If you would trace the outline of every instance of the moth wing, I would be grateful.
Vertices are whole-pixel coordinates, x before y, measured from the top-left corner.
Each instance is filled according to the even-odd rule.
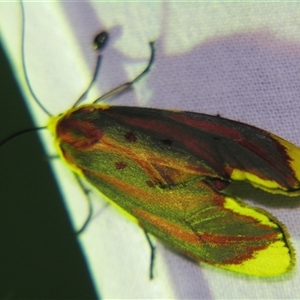
[[[300,193],[300,149],[294,145],[268,132],[250,125],[216,116],[190,112],[172,111],[133,107],[110,107],[105,113],[112,119],[115,124],[120,124],[136,136],[135,142],[138,147],[140,140],[143,140],[143,149],[152,154],[146,159],[158,162],[160,157],[165,167],[184,167],[186,172],[199,172],[204,176],[228,180],[247,181],[257,187],[273,193],[281,193],[291,195]],[[121,136],[121,140],[128,143],[133,141],[127,141]],[[136,153],[140,152],[137,147]]]
[[[135,160],[151,178],[154,183],[163,186],[179,184],[192,177],[215,178],[223,180],[229,183],[231,180],[246,181],[269,192],[296,195],[300,195],[300,149],[294,145],[272,134],[253,126],[215,116],[188,112],[179,112],[146,108],[116,106],[112,107],[93,105],[72,110],[62,117],[52,120],[49,124],[49,128],[55,128],[59,151],[63,152],[62,156],[69,156],[65,159],[72,164],[80,167],[81,161],[74,161],[79,152],[87,151],[100,152],[107,156],[112,155],[119,156],[118,160],[128,159]]]
[[[245,205],[237,199],[217,193],[203,182],[196,182],[184,188],[186,196],[180,200],[180,193],[175,190],[165,192],[165,196],[170,198],[166,201],[171,201],[181,213],[171,219],[172,209],[168,210],[168,214],[162,217],[158,213],[152,214],[148,212],[136,210],[140,225],[150,232],[159,237],[173,248],[197,260],[229,270],[240,273],[258,276],[275,276],[285,273],[293,266],[294,260],[293,251],[287,240],[285,229],[275,218],[265,211]]]

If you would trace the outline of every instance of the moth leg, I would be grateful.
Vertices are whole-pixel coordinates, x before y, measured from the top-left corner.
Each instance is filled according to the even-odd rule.
[[[155,251],[156,249],[152,242],[150,237],[146,230],[144,230],[144,232],[146,236],[146,238],[150,247],[151,254],[150,257],[150,280],[154,279],[153,278],[153,271],[155,255]]]
[[[86,228],[91,219],[93,213],[93,209],[90,196],[91,190],[85,187],[85,186],[80,178],[76,173],[75,176],[75,177],[78,183],[85,194],[88,202],[89,210],[88,215],[85,221],[82,226],[76,233],[76,235],[80,235]]]
[[[149,45],[150,45],[151,53],[149,61],[147,66],[136,78],[131,81],[121,85],[122,86],[117,87],[106,93],[94,101],[94,103],[100,102],[119,94],[130,88],[138,81],[147,73],[148,73],[153,63],[154,59],[154,55],[155,51],[154,46],[154,42],[150,42]]]
[[[93,216],[93,208],[91,198],[90,196],[93,191],[85,186],[85,185],[81,179],[77,174],[74,174],[77,181],[84,193],[88,202],[89,210],[88,215],[84,223],[80,229],[76,232],[76,235],[78,235],[82,233],[86,228],[90,222]],[[104,209],[105,209],[110,205],[107,201],[103,206],[103,208],[99,211],[102,213]]]

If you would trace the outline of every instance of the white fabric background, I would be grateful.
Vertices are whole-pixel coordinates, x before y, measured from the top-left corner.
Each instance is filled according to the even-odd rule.
[[[133,105],[186,110],[214,114],[248,123],[272,132],[300,146],[299,126],[300,66],[300,3],[276,2],[125,2],[111,3],[82,1],[46,2],[40,3],[25,3],[26,17],[26,59],[31,83],[37,95],[52,114],[58,114],[71,106],[87,86],[93,71],[96,56],[90,45],[95,35],[105,28],[110,34],[110,42],[103,52],[103,61],[99,78],[88,98],[92,100],[102,93],[135,77],[147,63],[149,52],[148,41],[156,40],[156,56],[153,68],[149,75],[131,91],[117,98],[112,104],[119,105]],[[149,247],[141,229],[127,220],[111,206],[103,209],[105,201],[96,193],[93,199],[95,215],[87,230],[80,237],[96,286],[104,298],[126,298],[243,299],[287,299],[298,298],[300,294],[300,283],[299,262],[292,274],[274,279],[251,278],[226,272],[204,265],[199,266],[155,241],[157,248],[153,281],[149,281]],[[258,204],[264,206],[287,226],[298,257],[300,252],[299,213],[299,202],[292,199],[252,191],[249,196],[242,186],[239,191],[241,195],[265,200]],[[21,18],[19,3],[0,2],[1,35],[10,54],[20,81],[24,86],[24,80],[21,69],[20,50]],[[86,216],[87,208],[84,198],[68,170],[56,161],[54,167],[75,227],[79,228]],[[44,125],[48,118],[28,95],[29,104],[39,125]],[[49,135],[43,135],[49,153],[54,152]]]

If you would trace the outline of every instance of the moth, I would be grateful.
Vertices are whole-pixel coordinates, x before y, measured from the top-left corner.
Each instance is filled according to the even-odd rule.
[[[100,192],[113,201],[133,217],[143,229],[157,237],[169,246],[194,259],[232,271],[259,276],[274,276],[287,272],[294,263],[294,255],[285,228],[274,216],[263,210],[248,206],[239,200],[226,193],[226,187],[233,181],[246,181],[257,187],[274,194],[299,195],[300,153],[299,148],[275,135],[252,126],[220,117],[197,113],[137,107],[111,106],[96,103],[75,107],[56,117],[51,117],[48,127],[53,134],[59,155],[72,170],[89,182]],[[154,47],[151,43],[152,56],[146,70],[150,68],[154,55]]]
[[[154,59],[154,43],[150,43],[151,55],[147,68],[132,81],[121,86],[104,95],[91,104],[76,105],[58,116],[51,116],[47,128],[52,132],[59,155],[69,168],[125,211],[147,232],[155,236],[168,246],[198,261],[231,271],[256,276],[276,276],[288,272],[295,263],[295,255],[284,225],[267,211],[247,205],[237,198],[227,193],[226,188],[234,181],[245,181],[269,193],[296,196],[300,194],[300,148],[273,134],[250,125],[216,116],[190,112],[138,107],[114,106],[96,103],[129,88],[149,71]]]

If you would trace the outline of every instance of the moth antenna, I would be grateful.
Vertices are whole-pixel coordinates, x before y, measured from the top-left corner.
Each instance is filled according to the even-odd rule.
[[[25,12],[24,5],[22,0],[20,0],[22,17],[22,31],[21,36],[22,36],[21,40],[22,54],[22,66],[26,83],[27,83],[28,88],[32,96],[36,102],[40,107],[47,115],[51,116],[51,114],[45,107],[38,98],[35,93],[30,83],[29,77],[27,71],[25,59],[25,16]]]
[[[21,54],[22,66],[26,83],[31,94],[35,100],[36,102],[47,115],[51,116],[50,112],[43,106],[35,94],[30,84],[29,77],[27,71],[25,59],[25,12],[23,2],[24,1],[20,0],[21,10],[22,19],[21,24],[22,22],[21,43]],[[0,147],[4,146],[6,144],[17,137],[21,135],[26,133],[38,131],[39,130],[45,129],[48,127],[35,127],[37,128],[32,128],[24,129],[11,135],[0,142]]]
[[[47,115],[52,116],[52,115],[41,102],[36,95],[30,83],[30,82],[26,66],[25,57],[25,12],[24,5],[22,0],[20,0],[21,5],[22,19],[22,39],[21,43],[22,51],[22,66],[26,83],[27,83],[28,88],[32,96],[36,102],[40,107]],[[102,56],[98,55],[95,69],[94,74],[91,81],[89,85],[85,91],[79,98],[75,103],[73,106],[73,108],[77,106],[80,102],[82,102],[85,97],[98,76],[98,72],[100,68]],[[104,31],[97,35],[94,41],[94,46],[95,44],[96,49],[102,49],[105,45],[107,43],[108,37],[108,33]]]
[[[135,79],[120,86],[111,90],[95,100],[93,103],[96,103],[104,100],[114,96],[121,93],[130,88],[145,75],[149,72],[154,60],[155,53],[154,42],[150,42],[149,45],[150,45],[151,53],[149,61],[147,66]]]
[[[73,108],[78,106],[84,99],[88,93],[90,89],[94,83],[98,75],[100,68],[102,59],[102,55],[98,55],[96,65],[92,79],[89,85],[86,90],[79,98],[75,103],[73,106]],[[97,35],[94,40],[93,45],[94,49],[97,50],[101,50],[106,45],[109,36],[107,32],[103,31]]]
[[[77,107],[84,99],[87,94],[94,83],[96,79],[97,78],[101,63],[102,57],[102,55],[98,55],[97,60],[96,66],[95,69],[94,74],[90,83],[86,90],[79,98],[75,103],[73,106],[73,108]]]
[[[4,146],[6,144],[17,137],[21,135],[26,133],[33,132],[40,130],[47,129],[47,127],[38,127],[34,128],[31,128],[22,130],[11,135],[5,139],[0,142],[0,147]]]

